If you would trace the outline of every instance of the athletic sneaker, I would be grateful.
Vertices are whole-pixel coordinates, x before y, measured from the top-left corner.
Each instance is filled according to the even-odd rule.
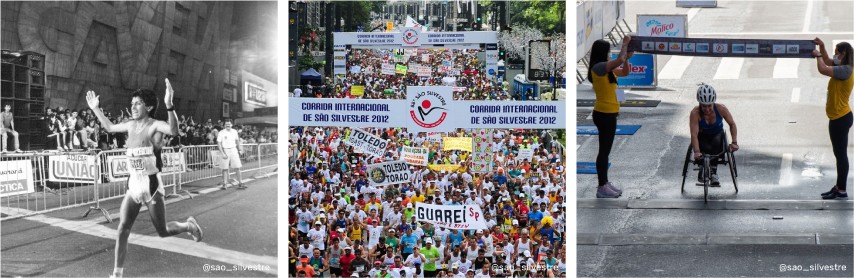
[[[822,197],[832,194],[836,192],[838,192],[838,190],[836,186],[835,185],[827,192],[821,193],[821,195]]]
[[[719,178],[717,174],[712,174],[711,177],[711,186],[714,187],[720,187],[720,183]]]
[[[611,188],[606,185],[602,185],[604,186],[598,186],[596,196],[598,198],[616,198],[620,196],[620,194],[610,189]]]
[[[202,240],[203,234],[202,230],[193,216],[189,216],[187,220],[188,225],[190,225],[190,229],[187,233],[193,237],[194,241],[199,242]]]
[[[603,186],[610,187],[608,188],[615,192],[619,195],[623,194],[622,193],[622,190],[613,185],[610,181]]]
[[[237,189],[247,189],[248,187],[241,183],[239,185],[238,183]]]
[[[839,200],[843,200],[848,198],[847,191],[846,193],[838,192],[840,191],[836,191],[824,196],[822,196],[822,199],[826,199],[827,200],[832,199]]]

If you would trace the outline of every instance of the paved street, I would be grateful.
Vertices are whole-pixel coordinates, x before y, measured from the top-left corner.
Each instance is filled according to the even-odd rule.
[[[627,92],[627,99],[662,101],[656,108],[621,108],[618,125],[642,125],[634,135],[616,137],[610,159],[609,179],[623,189],[622,204],[595,199],[596,175],[578,175],[578,274],[582,276],[841,276],[852,277],[854,216],[852,201],[823,202],[818,195],[835,184],[836,174],[824,110],[828,78],[817,73],[814,59],[676,57],[658,55],[659,88],[652,90],[632,90]],[[817,36],[823,39],[831,50],[836,41],[854,40],[854,24],[846,11],[854,9],[851,2],[750,2],[718,1],[719,8],[676,8],[672,2],[629,2],[626,6],[628,24],[634,29],[637,14],[689,14],[688,37],[775,39],[811,39]],[[682,167],[690,140],[688,118],[690,110],[696,105],[696,85],[702,81],[716,88],[718,102],[729,106],[738,125],[738,142],[741,148],[736,154],[739,193],[735,192],[729,170],[720,168],[721,188],[709,188],[710,204],[703,205],[703,188],[695,185],[697,171],[690,171],[683,194],[680,189]],[[597,136],[579,135],[577,140],[578,162],[594,162],[599,144]],[[806,267],[813,263],[847,265],[846,271],[783,272],[778,269],[779,264],[800,264]],[[578,125],[591,124],[592,107],[578,107]],[[578,99],[594,99],[594,93],[587,82],[579,86]],[[849,157],[852,152],[854,142],[849,142]],[[850,174],[847,183],[854,184]]]
[[[228,189],[224,191],[213,189],[218,179],[208,179],[183,186],[195,194],[193,199],[171,198],[167,200],[166,211],[167,220],[183,221],[192,214],[203,228],[204,240],[197,244],[186,234],[168,238],[159,238],[148,216],[148,211],[142,211],[135,222],[130,239],[124,274],[133,277],[172,276],[195,277],[201,276],[246,277],[259,277],[276,276],[279,272],[277,261],[277,176],[273,175],[247,183],[250,189],[242,190]],[[107,277],[113,269],[115,238],[120,200],[112,200],[101,204],[114,218],[112,223],[107,223],[100,213],[94,213],[84,220],[80,218],[85,208],[68,209],[53,213],[2,222],[2,276]],[[217,271],[216,266],[226,269]]]

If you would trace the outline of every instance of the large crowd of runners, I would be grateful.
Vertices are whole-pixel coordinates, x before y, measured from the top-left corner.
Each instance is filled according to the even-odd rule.
[[[566,277],[565,247],[566,213],[564,202],[566,187],[563,147],[549,130],[495,129],[491,136],[492,141],[486,149],[493,157],[491,171],[476,173],[470,166],[474,155],[468,151],[444,149],[442,137],[473,137],[475,130],[463,129],[441,134],[412,133],[403,128],[326,127],[292,126],[289,130],[289,235],[290,273],[300,277]],[[334,94],[319,97],[350,98],[353,85],[364,85],[363,99],[405,99],[406,86],[454,86],[454,100],[513,100],[508,91],[498,80],[487,78],[474,50],[422,49],[404,55],[398,50],[350,49],[347,67],[357,66],[359,73],[350,73],[334,82]],[[415,220],[415,205],[419,203],[438,205],[478,205],[483,212],[487,230],[455,230]],[[410,180],[399,184],[375,186],[368,181],[368,165],[403,159],[403,146],[428,149],[427,166],[409,164]],[[345,140],[355,128],[368,132],[389,142],[382,157],[373,157],[345,144]],[[381,74],[382,64],[396,63],[430,67],[430,77],[412,74]],[[520,157],[520,150],[533,149],[533,155]]]

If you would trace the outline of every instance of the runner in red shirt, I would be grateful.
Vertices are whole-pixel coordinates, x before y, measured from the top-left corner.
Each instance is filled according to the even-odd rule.
[[[343,277],[349,277],[353,274],[350,270],[351,266],[351,262],[357,257],[352,253],[352,248],[348,246],[349,247],[345,247],[344,251],[344,255],[341,257],[340,262]]]

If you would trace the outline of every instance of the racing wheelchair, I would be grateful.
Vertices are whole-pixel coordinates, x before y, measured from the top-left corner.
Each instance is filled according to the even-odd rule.
[[[688,168],[691,163],[699,167],[693,169],[695,170],[703,169],[703,174],[701,178],[704,189],[704,202],[708,203],[708,189],[711,185],[712,165],[728,165],[735,189],[738,194],[737,179],[738,174],[734,154],[728,147],[729,143],[728,142],[726,131],[723,131],[720,150],[720,152],[716,154],[703,154],[700,160],[694,161],[692,155],[693,151],[691,145],[689,144],[685,157],[682,173],[682,181],[681,190],[683,194],[685,191],[685,182],[687,178]]]

